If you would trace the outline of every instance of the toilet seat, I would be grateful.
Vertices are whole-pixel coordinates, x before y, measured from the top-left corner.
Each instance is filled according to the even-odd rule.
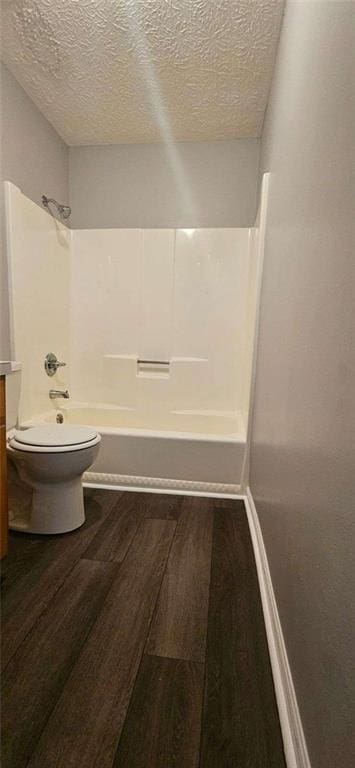
[[[59,425],[45,425],[17,431],[14,436],[9,442],[10,447],[22,451],[26,451],[34,453],[59,453],[82,450],[96,444],[101,441],[101,437],[93,428],[76,425]]]

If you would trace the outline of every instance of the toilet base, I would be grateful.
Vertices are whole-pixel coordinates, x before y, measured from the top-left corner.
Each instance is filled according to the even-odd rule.
[[[16,516],[9,520],[9,529],[20,532],[42,534],[59,534],[72,531],[82,526],[85,520],[82,480],[81,476],[65,482],[45,484],[36,482],[32,484],[33,492],[31,508],[26,516]]]

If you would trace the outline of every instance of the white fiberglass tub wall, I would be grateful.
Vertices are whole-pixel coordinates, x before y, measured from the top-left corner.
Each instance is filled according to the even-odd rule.
[[[242,412],[245,418],[246,373],[244,364],[245,350],[251,332],[248,326],[248,295],[251,257],[249,247],[250,229],[145,230],[122,229],[118,230],[77,230],[72,233],[71,330],[71,390],[75,400],[133,408],[147,415],[153,427],[161,415],[176,410]],[[138,358],[169,362],[167,370],[145,371],[137,368]]]
[[[44,371],[44,357],[50,351],[55,352],[60,360],[69,361],[70,313],[70,257],[71,235],[70,230],[29,199],[12,183],[4,182],[5,195],[10,308],[11,352],[13,359],[21,361],[22,370],[7,379],[7,400],[9,404],[9,417],[7,422],[9,427],[47,411],[50,403],[48,394],[49,388],[64,389],[68,386],[69,368],[60,368],[55,376],[49,380]]]

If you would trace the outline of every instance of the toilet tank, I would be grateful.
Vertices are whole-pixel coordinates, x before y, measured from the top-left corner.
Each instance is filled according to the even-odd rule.
[[[14,371],[6,377],[6,427],[7,431],[17,427],[21,386],[21,370]]]

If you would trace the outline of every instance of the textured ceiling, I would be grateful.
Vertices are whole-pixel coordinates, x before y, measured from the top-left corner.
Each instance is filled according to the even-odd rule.
[[[153,142],[164,140],[205,140],[260,136],[273,68],[284,0],[2,0],[2,58],[19,82],[69,145]]]

